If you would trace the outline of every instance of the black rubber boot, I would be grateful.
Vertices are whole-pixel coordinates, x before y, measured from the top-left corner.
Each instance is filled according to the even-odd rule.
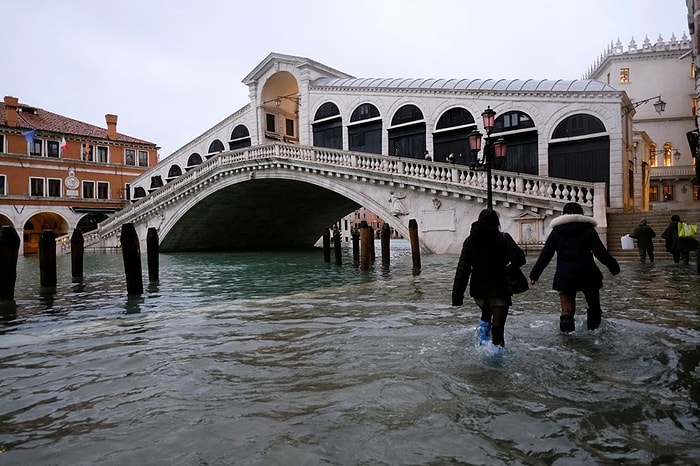
[[[499,346],[504,347],[504,327],[498,327],[492,326],[491,328],[492,340],[492,344],[495,346]]]
[[[570,315],[560,315],[560,331],[567,333],[575,331],[575,323],[574,316]]]
[[[590,309],[590,307],[587,311],[587,330],[593,330],[597,329],[600,325],[602,317],[602,309]]]

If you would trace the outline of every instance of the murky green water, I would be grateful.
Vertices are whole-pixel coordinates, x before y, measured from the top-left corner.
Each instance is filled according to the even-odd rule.
[[[585,311],[577,320],[577,331],[570,336],[558,333],[558,296],[549,289],[553,265],[534,289],[516,298],[506,329],[506,352],[498,357],[476,343],[477,309],[470,303],[458,309],[449,305],[456,256],[422,256],[422,273],[414,276],[407,244],[395,241],[391,267],[359,272],[347,254],[343,267],[323,263],[322,253],[161,255],[160,283],[148,285],[142,298],[127,299],[120,255],[87,255],[84,281],[71,283],[69,258],[59,258],[59,284],[55,291],[40,289],[37,260],[20,258],[16,316],[6,315],[0,335],[0,465],[50,464],[54,465],[395,464],[694,464],[700,462],[700,278],[694,268],[663,260],[654,264],[622,263],[622,274],[607,278],[603,292],[604,322],[598,332],[585,332]]]

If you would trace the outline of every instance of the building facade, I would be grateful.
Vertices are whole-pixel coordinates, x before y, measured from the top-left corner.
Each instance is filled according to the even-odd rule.
[[[666,41],[660,36],[653,42],[647,37],[639,44],[632,38],[626,47],[618,40],[607,48],[585,77],[602,81],[626,93],[630,100],[623,108],[623,113],[631,113],[633,128],[632,149],[634,156],[627,170],[632,181],[630,194],[635,200],[635,210],[673,210],[700,207],[700,193],[695,178],[695,155],[689,143],[689,134],[696,130],[696,124],[698,100],[695,90],[695,67],[690,39],[684,34],[679,40],[674,34]]]
[[[106,114],[106,128],[85,123],[20,102],[16,97],[6,96],[0,106],[0,226],[13,226],[23,240],[23,254],[32,254],[38,251],[39,238],[43,230],[50,229],[60,241],[66,241],[77,227],[84,233],[95,229],[98,222],[129,203],[129,184],[133,178],[156,165],[158,148],[154,143],[117,133],[117,115]]]
[[[627,170],[634,157],[631,128],[632,115],[622,112],[627,100],[624,92],[598,80],[388,79],[356,78],[307,58],[271,53],[242,80],[249,87],[250,102],[167,157],[132,182],[132,200],[140,199],[158,187],[220,152],[281,141],[289,143],[408,158],[430,159],[441,162],[448,161],[451,153],[456,164],[480,164],[483,151],[476,156],[469,151],[468,136],[476,129],[484,134],[481,115],[487,108],[496,112],[496,121],[489,138],[503,138],[508,146],[507,156],[495,162],[496,168],[513,172],[584,181],[608,183],[607,204],[615,209],[628,210],[635,209]]]

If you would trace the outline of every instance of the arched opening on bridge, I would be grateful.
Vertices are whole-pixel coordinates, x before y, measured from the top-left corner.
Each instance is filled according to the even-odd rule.
[[[382,123],[380,113],[376,106],[370,103],[363,103],[352,112],[348,126],[349,151],[353,151],[377,154],[381,154],[382,150]]]
[[[260,120],[263,125],[262,132],[267,140],[277,140],[285,142],[299,143],[299,108],[301,104],[301,98],[297,81],[293,74],[286,71],[281,71],[274,74],[265,82],[262,92],[262,100],[260,110],[262,114]]]
[[[105,213],[98,212],[94,213],[89,213],[85,215],[81,218],[75,228],[83,233],[86,233],[95,230],[100,222],[108,218],[108,215]]]
[[[317,147],[322,147],[342,150],[343,146],[342,135],[342,119],[339,109],[335,103],[331,102],[326,102],[320,106],[316,112],[312,123],[313,137],[313,145]]]
[[[399,108],[394,115],[392,119],[391,126],[388,130],[389,148],[389,155],[410,158],[423,159],[425,155],[426,145],[426,128],[423,113],[416,105],[408,104]]]
[[[9,218],[2,214],[0,214],[0,227],[9,226],[13,226],[12,222]]]
[[[182,170],[179,165],[175,164],[170,166],[167,177],[166,182],[169,182],[178,177],[182,175]]]
[[[56,213],[48,212],[41,212],[32,216],[25,222],[23,230],[23,254],[28,255],[37,254],[39,247],[39,241],[43,230],[52,230],[55,236],[58,237],[68,234],[68,224],[64,218]]]
[[[197,153],[194,153],[189,156],[187,163],[186,170],[190,170],[203,162],[201,155]]]
[[[476,128],[475,120],[472,114],[464,108],[459,107],[450,108],[440,116],[433,134],[433,151],[432,156],[433,160],[442,162],[447,161],[449,154],[453,153],[456,159],[456,163],[468,165],[476,160],[469,149],[468,138],[469,134]]]
[[[494,138],[502,138],[506,141],[507,147],[507,155],[503,164],[499,169],[519,173],[538,174],[539,170],[538,157],[538,135],[533,121],[531,117],[522,111],[510,111],[498,116],[495,121],[491,137]]]
[[[251,145],[251,140],[250,133],[248,129],[245,125],[239,124],[233,129],[229,143],[229,149],[234,150],[252,146]]]
[[[151,181],[149,191],[151,192],[163,186],[165,184],[164,183],[161,176],[159,175],[153,175],[155,176],[151,176]]]
[[[134,187],[133,199],[134,201],[139,199],[145,197],[146,193],[145,189],[142,187],[136,187],[135,189]]]
[[[224,144],[219,140],[215,139],[209,146],[206,157],[209,158],[225,150]]]
[[[610,171],[610,142],[604,126],[601,120],[594,116],[586,114],[576,114],[566,118],[555,127],[549,146],[548,162],[549,166],[549,176],[553,177],[592,182],[602,182],[609,183]]]

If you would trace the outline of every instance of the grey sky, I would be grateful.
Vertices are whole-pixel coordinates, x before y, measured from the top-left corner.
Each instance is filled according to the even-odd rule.
[[[653,43],[660,34],[666,40],[688,34],[685,0],[497,0],[485,1],[463,0],[297,0],[293,1],[155,0],[2,0],[3,26],[0,30],[1,87],[3,94],[16,96],[22,102],[103,127],[105,113],[119,114],[118,131],[159,144],[163,158],[248,102],[248,90],[240,80],[271,52],[304,56],[357,77],[579,79],[610,43],[619,37],[625,48],[633,36],[640,46],[646,35]]]

